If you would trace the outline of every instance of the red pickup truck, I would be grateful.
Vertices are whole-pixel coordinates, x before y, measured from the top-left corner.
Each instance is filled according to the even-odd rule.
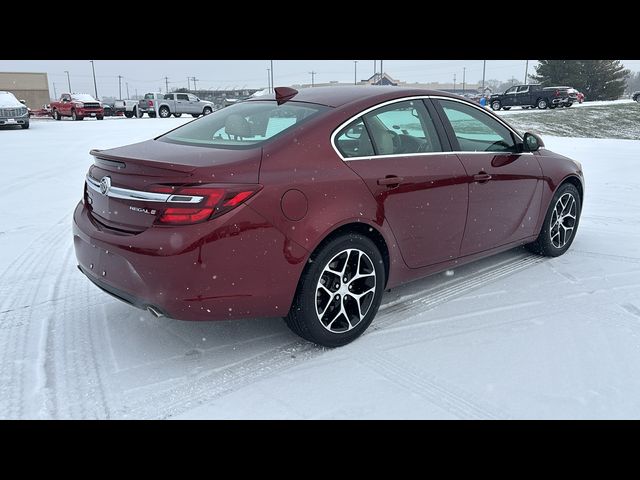
[[[63,93],[59,101],[51,102],[51,114],[55,120],[61,120],[62,117],[72,117],[73,120],[82,120],[86,117],[95,118],[102,121],[104,117],[104,110],[101,103],[88,94],[75,94]]]

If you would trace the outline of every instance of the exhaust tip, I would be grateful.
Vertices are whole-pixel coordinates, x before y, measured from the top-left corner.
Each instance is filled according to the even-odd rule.
[[[157,318],[161,318],[164,317],[164,314],[154,306],[147,306],[147,310],[155,317]]]

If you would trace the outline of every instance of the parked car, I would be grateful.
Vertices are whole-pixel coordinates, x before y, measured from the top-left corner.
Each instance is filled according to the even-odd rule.
[[[640,103],[640,91],[637,91],[633,93],[631,97],[632,99],[633,100],[639,103]]]
[[[104,112],[104,116],[107,117],[114,116],[114,109],[110,104],[102,102],[101,104],[103,108]]]
[[[306,339],[329,348],[346,344],[364,332],[376,315],[384,290],[521,245],[546,256],[561,256],[570,247],[578,228],[584,188],[581,164],[542,147],[542,139],[531,132],[522,136],[499,116],[461,97],[442,92],[398,87],[356,86],[303,89],[275,88],[275,94],[254,98],[214,112],[149,141],[106,150],[91,150],[95,162],[87,173],[83,198],[75,210],[73,224],[74,245],[79,268],[98,287],[126,302],[157,315],[186,320],[207,320],[283,316],[291,329]]]
[[[104,117],[104,109],[101,103],[88,94],[75,94],[63,93],[59,100],[51,103],[52,115],[55,120],[60,120],[64,117],[70,117],[74,120],[82,120],[86,117],[95,118],[102,121]]]
[[[126,118],[131,118],[138,117],[138,100],[132,100],[126,99],[124,100],[117,100],[116,105],[118,108]]]
[[[156,117],[156,107],[161,103],[164,98],[164,94],[160,93],[145,93],[144,98],[139,100],[137,109],[141,118],[146,112],[149,117],[154,118]]]
[[[585,97],[584,94],[573,88],[569,88],[568,91],[570,97],[572,101],[572,103],[581,103],[583,102]]]
[[[15,97],[11,92],[5,91],[0,91],[0,126],[10,126],[19,125],[24,129],[28,129],[30,124],[29,117],[29,109]]]
[[[514,106],[545,109],[549,108],[553,109],[559,106],[570,106],[574,102],[570,99],[568,91],[569,87],[544,87],[538,84],[525,84],[513,86],[503,93],[493,94],[489,98],[491,109],[496,110],[504,109],[507,110]]]
[[[158,115],[162,118],[167,118],[171,116],[179,117],[183,114],[191,114],[194,118],[203,115],[207,115],[211,113],[215,110],[213,102],[204,101],[192,94],[188,93],[169,93],[164,95],[162,100],[160,100],[157,109]]]

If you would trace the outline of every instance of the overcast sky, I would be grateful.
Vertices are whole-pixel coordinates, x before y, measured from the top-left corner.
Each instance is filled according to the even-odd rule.
[[[169,77],[169,88],[187,87],[187,77],[197,77],[197,88],[261,88],[267,86],[267,70],[270,61],[260,60],[134,60],[96,60],[95,65],[98,93],[100,97],[107,96],[118,97],[118,75],[122,76],[122,97],[127,98],[126,86],[128,82],[129,95],[161,90],[165,91],[165,76]],[[384,71],[398,80],[410,82],[452,82],[455,73],[457,84],[462,82],[464,68],[467,83],[474,83],[482,79],[483,60],[385,60],[383,64]],[[94,89],[90,62],[81,60],[0,60],[0,71],[47,72],[52,96],[54,92],[53,83],[58,94],[68,90],[66,70],[69,71],[72,90],[79,93],[93,93]],[[331,81],[354,82],[354,60],[274,60],[274,82],[276,86],[308,83],[312,82],[310,72],[315,71],[315,81],[321,83]],[[487,60],[486,79],[506,80],[512,77],[524,80],[525,60]],[[374,60],[357,60],[357,80],[367,78],[374,73]],[[623,60],[624,65],[633,71],[640,71],[640,60]],[[533,73],[536,60],[529,60],[529,73]]]

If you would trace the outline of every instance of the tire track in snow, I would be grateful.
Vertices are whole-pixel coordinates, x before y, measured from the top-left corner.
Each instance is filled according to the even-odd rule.
[[[413,366],[402,361],[388,352],[381,352],[373,350],[366,353],[359,360],[364,364],[393,383],[412,393],[417,394],[431,403],[461,419],[506,419],[510,417],[500,409],[495,407],[467,392],[455,386],[448,384],[442,379],[426,374]]]
[[[126,416],[134,418],[147,418],[152,411],[151,418],[167,418],[184,412],[217,398],[228,394],[297,365],[304,361],[320,356],[326,350],[303,341],[295,341],[227,367],[210,371],[195,379],[183,380],[179,384],[140,399],[129,405]],[[497,267],[490,266],[461,278],[454,279],[442,286],[401,298],[384,307],[372,326],[376,330],[383,330],[400,321],[408,319],[411,315],[397,318],[396,313],[406,311],[420,313],[437,306],[470,291],[544,261],[543,257],[526,254],[513,261],[508,259]],[[292,358],[292,352],[296,353],[296,358]],[[403,303],[407,301],[411,303],[407,306]],[[370,334],[371,328],[364,335]]]
[[[2,300],[0,318],[0,350],[2,354],[0,361],[0,418],[22,418],[26,415],[34,418],[43,414],[40,396],[35,394],[40,383],[39,351],[44,345],[39,342],[43,320],[38,321],[38,315],[42,314],[43,308],[30,308],[44,292],[45,279],[53,262],[60,259],[50,252],[63,241],[65,234],[69,234],[68,226],[62,222],[58,222],[46,233],[35,239],[20,257],[14,260],[0,277],[0,296]]]

